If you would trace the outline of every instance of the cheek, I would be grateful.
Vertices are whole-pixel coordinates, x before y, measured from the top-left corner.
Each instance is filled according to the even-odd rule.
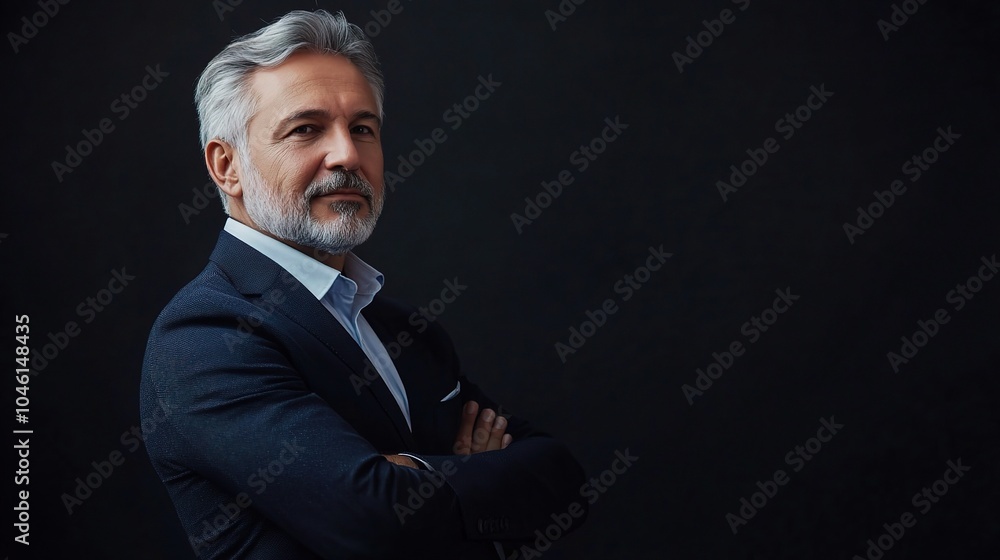
[[[280,168],[277,185],[280,190],[288,196],[301,196],[311,184],[316,180],[321,158],[298,156],[291,155],[279,163]]]
[[[366,179],[370,182],[375,189],[381,191],[383,185],[384,167],[383,155],[380,148],[366,155],[362,165],[362,170]]]
[[[303,192],[312,180],[308,165],[308,158],[291,150],[279,150],[261,159],[258,169],[270,188],[274,189],[284,196]]]

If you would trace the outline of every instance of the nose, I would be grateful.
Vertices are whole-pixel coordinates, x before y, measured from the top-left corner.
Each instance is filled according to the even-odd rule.
[[[353,139],[347,126],[336,126],[331,128],[327,139],[324,145],[325,154],[324,159],[324,167],[330,170],[356,171],[360,166],[360,158]]]

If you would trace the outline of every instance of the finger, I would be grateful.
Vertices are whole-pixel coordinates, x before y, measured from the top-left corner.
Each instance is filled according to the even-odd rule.
[[[478,403],[475,401],[468,401],[463,408],[459,428],[454,445],[454,454],[467,455],[471,453],[472,449],[473,430],[478,413]]]
[[[410,468],[417,469],[419,468],[416,464],[411,458],[399,455],[383,455],[387,460],[397,465],[404,466]]]
[[[497,450],[502,448],[502,442],[507,425],[507,420],[503,417],[498,415],[495,420],[491,430],[489,440],[487,444],[486,450]]]
[[[502,440],[501,449],[504,449],[512,443],[512,436],[509,434],[505,434]]]
[[[484,409],[480,414],[473,432],[471,449],[472,453],[477,453],[486,450],[489,442],[491,432],[496,415],[492,409]]]

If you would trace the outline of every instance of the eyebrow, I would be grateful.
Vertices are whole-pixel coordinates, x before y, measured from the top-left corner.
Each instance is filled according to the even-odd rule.
[[[382,119],[377,115],[369,111],[365,110],[358,110],[352,117],[352,121],[365,120],[374,120],[379,130],[382,126]]]
[[[275,128],[275,132],[281,131],[294,121],[301,120],[315,119],[334,120],[330,112],[324,109],[304,109],[306,110],[297,111],[286,117],[280,120]],[[382,121],[379,116],[367,110],[360,110],[351,115],[351,122],[362,120],[374,120],[380,130],[382,126]]]

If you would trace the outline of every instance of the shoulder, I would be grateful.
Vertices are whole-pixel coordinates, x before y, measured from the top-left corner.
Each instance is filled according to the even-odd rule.
[[[202,272],[177,292],[160,313],[154,323],[152,331],[154,333],[179,321],[197,317],[230,316],[249,310],[252,306],[250,300],[236,289],[233,283],[215,263],[210,262]]]
[[[144,367],[154,364],[174,364],[221,360],[227,356],[231,359],[241,356],[245,359],[252,346],[245,342],[255,341],[267,346],[273,346],[275,313],[269,299],[270,291],[259,293],[244,293],[216,262],[209,262],[200,274],[177,292],[161,311],[151,327],[145,352]]]
[[[210,262],[198,276],[182,288],[167,304],[154,322],[150,331],[143,359],[140,386],[141,400],[147,408],[159,398],[167,398],[179,410],[195,410],[208,394],[216,398],[243,390],[258,383],[263,377],[246,374],[252,371],[269,371],[276,375],[284,375],[288,366],[275,313],[263,311],[261,294],[242,294],[216,263]]]

